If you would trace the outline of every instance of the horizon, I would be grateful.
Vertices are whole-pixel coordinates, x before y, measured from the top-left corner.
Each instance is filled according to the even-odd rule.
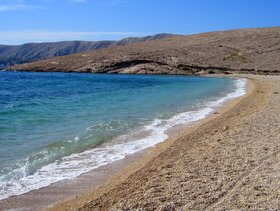
[[[225,2],[221,0],[214,0],[210,2],[206,2],[202,0],[188,0],[190,1],[177,0],[172,2],[156,0],[152,1],[144,0],[102,0],[64,0],[60,1],[52,0],[0,0],[0,18],[6,21],[1,24],[0,37],[0,45],[16,45],[28,43],[54,42],[63,41],[90,41],[113,40],[120,40],[127,37],[141,37],[164,33],[188,35],[214,31],[219,31],[248,28],[275,27],[280,26],[280,15],[278,11],[280,4],[277,0],[271,0],[267,3],[260,0],[249,0],[245,2],[241,0],[232,0]]]

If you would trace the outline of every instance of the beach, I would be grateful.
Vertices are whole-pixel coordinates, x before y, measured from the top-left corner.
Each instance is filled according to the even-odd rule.
[[[131,156],[123,160],[101,168],[97,175],[87,174],[78,182],[63,184],[59,190],[59,185],[37,190],[25,195],[11,198],[0,202],[0,209],[10,209],[18,207],[30,209],[35,201],[38,201],[40,194],[52,196],[50,201],[42,200],[35,209],[47,208],[53,210],[126,210],[130,209],[161,210],[175,210],[179,209],[188,210],[247,209],[279,209],[280,185],[279,178],[280,174],[279,169],[279,120],[280,114],[278,108],[280,100],[280,85],[278,76],[265,76],[241,75],[248,79],[248,89],[246,95],[229,102],[219,110],[205,119],[190,127],[170,131],[170,138],[154,147]],[[71,187],[74,189],[70,195]],[[78,192],[77,187],[81,187]],[[65,187],[65,191],[60,190]]]
[[[80,210],[115,210],[138,209],[142,208],[148,210],[172,210],[179,209],[188,210],[247,209],[279,209],[280,186],[279,157],[279,119],[280,115],[278,107],[280,99],[279,93],[280,89],[278,76],[248,76],[250,85],[247,95],[229,103],[220,111],[196,125],[181,132],[158,145],[146,155],[113,177],[100,187],[66,202],[60,203],[54,206],[52,210],[68,210],[80,208]]]
[[[265,2],[233,1],[223,4],[219,1],[178,1],[174,2],[150,1],[107,0],[103,1],[81,0],[53,1],[0,0],[0,16],[4,20],[0,33],[0,211],[110,211],[245,210],[280,210],[280,12],[280,1]]]

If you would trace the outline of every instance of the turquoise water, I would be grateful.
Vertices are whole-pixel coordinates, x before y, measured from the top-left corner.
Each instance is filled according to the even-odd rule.
[[[124,75],[55,73],[0,72],[0,199],[30,191],[64,179],[73,178],[83,173],[98,167],[123,158],[127,155],[151,146],[166,139],[165,131],[170,128],[179,124],[187,124],[205,117],[226,100],[240,96],[245,92],[245,82],[241,80],[223,78],[168,76]]]

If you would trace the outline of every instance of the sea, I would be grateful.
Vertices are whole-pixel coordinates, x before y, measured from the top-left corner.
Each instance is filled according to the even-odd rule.
[[[44,187],[56,182],[77,177],[82,174],[126,157],[141,150],[152,147],[168,138],[167,130],[177,126],[187,126],[204,118],[214,112],[227,101],[241,96],[246,93],[247,83],[245,79],[214,77],[140,75],[59,73],[9,72],[1,71],[0,76],[0,200]]]

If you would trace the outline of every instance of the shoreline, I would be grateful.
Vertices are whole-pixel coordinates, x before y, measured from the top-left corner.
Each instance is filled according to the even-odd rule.
[[[244,80],[235,78],[231,80],[224,77],[221,79],[230,81],[231,86],[224,91],[222,86],[220,86],[220,92],[219,96],[208,97],[208,99],[191,107],[187,106],[183,109],[166,118],[156,117],[131,132],[117,136],[108,141],[93,148],[90,148],[84,151],[71,154],[60,159],[55,164],[51,163],[42,167],[34,175],[28,175],[22,178],[11,185],[7,184],[3,190],[0,199],[1,200],[5,199],[11,196],[16,196],[24,194],[37,189],[43,188],[66,179],[74,179],[81,175],[97,168],[108,164],[114,161],[123,159],[126,156],[134,153],[138,151],[152,146],[167,139],[169,130],[173,131],[172,127],[181,128],[190,125],[208,116],[230,99],[235,98],[245,93],[246,85],[246,81]],[[217,77],[213,77],[211,80],[220,79]],[[202,79],[208,80],[206,77],[202,77]],[[85,130],[91,130],[91,126]],[[79,166],[79,168],[75,169],[75,166]],[[59,173],[61,169],[64,173]],[[24,165],[23,168],[29,168]],[[74,168],[73,174],[71,168]],[[108,152],[113,150],[116,152]],[[185,77],[191,79],[192,77]],[[128,143],[124,145],[125,141]],[[199,79],[199,77],[194,77]],[[70,167],[68,171],[68,166]]]
[[[246,98],[255,90],[255,85],[253,81],[245,76],[246,80],[246,94],[240,97],[235,98],[227,101],[220,106],[213,112],[205,118],[200,120],[196,121],[190,125],[184,125],[172,128],[168,132],[168,138],[152,147],[150,147],[134,154],[122,160],[131,159],[128,163],[122,165],[121,169],[113,174],[108,176],[108,180],[100,184],[96,187],[84,193],[73,198],[68,199],[60,201],[58,201],[50,207],[49,206],[48,210],[75,210],[81,207],[86,204],[90,201],[91,195],[98,196],[104,194],[113,187],[123,182],[132,174],[143,168],[147,163],[155,158],[172,146],[177,139],[185,135],[186,131],[188,133],[194,131],[202,125],[207,123],[226,112],[245,98]],[[231,77],[237,78],[240,76],[232,76]],[[224,75],[219,77],[225,77]]]
[[[20,195],[7,198],[0,201],[0,207],[9,207],[14,205],[22,207],[22,205],[31,203],[26,201],[30,201],[32,203],[38,200],[38,195],[45,195],[49,195],[46,200],[42,199],[42,201],[38,204],[40,208],[45,207],[55,202],[59,201],[63,201],[67,198],[71,198],[81,194],[87,191],[88,187],[86,188],[84,187],[89,185],[90,189],[95,188],[104,183],[113,175],[115,175],[134,162],[140,159],[155,148],[155,146],[152,146],[139,151],[130,155],[125,158],[108,164],[97,168],[81,175],[76,178],[70,180],[62,181],[57,182],[45,187],[28,192]],[[198,124],[213,115],[215,115],[217,109],[218,111],[228,104],[233,99],[229,99],[214,109],[216,110],[207,115],[207,117],[190,123],[176,126],[171,128],[166,131],[168,138],[175,136],[179,133],[186,128],[192,127]],[[72,186],[74,181],[75,190],[78,186],[82,186],[81,190],[76,190],[74,194],[72,193],[67,193]],[[57,192],[61,192],[63,193],[55,194],[56,199],[53,199],[51,195],[51,191]],[[93,175],[95,177],[94,181],[88,182]],[[57,190],[58,188],[62,189],[66,188],[66,192]],[[245,87],[248,88],[248,82],[247,80]],[[166,138],[163,142],[167,142]],[[113,166],[113,170],[109,171]],[[233,101],[237,99],[234,97]],[[155,145],[161,144],[161,142]]]
[[[137,160],[120,172],[114,175],[105,183],[99,187],[67,201],[60,201],[50,210],[74,210],[78,208],[85,210],[97,209],[101,210],[112,209],[133,209],[144,208],[153,210],[160,207],[164,209],[167,208],[204,209],[211,209],[220,207],[223,203],[233,191],[237,191],[239,183],[250,176],[256,169],[254,165],[250,166],[253,162],[258,162],[258,155],[250,154],[255,160],[248,162],[248,169],[241,169],[241,177],[234,174],[225,180],[223,186],[218,189],[209,191],[205,190],[201,187],[207,185],[206,189],[213,185],[211,181],[208,185],[202,180],[208,180],[200,175],[194,183],[202,183],[200,187],[191,185],[195,190],[187,188],[186,191],[190,191],[194,194],[206,191],[202,194],[202,199],[195,197],[188,200],[189,204],[183,206],[182,202],[175,199],[178,194],[181,198],[184,184],[189,182],[177,175],[177,170],[181,174],[188,173],[188,168],[196,168],[191,165],[180,171],[178,170],[183,163],[180,159],[187,157],[179,151],[182,147],[183,141],[198,140],[205,136],[211,140],[203,140],[205,145],[210,145],[214,150],[216,146],[223,144],[223,137],[226,139],[233,129],[243,126],[244,120],[247,121],[261,113],[267,105],[272,95],[272,91],[275,87],[274,81],[279,80],[279,77],[253,76],[245,76],[248,80],[249,87],[245,96],[232,100],[225,105],[217,112],[202,120],[198,123],[181,131],[173,135],[163,142],[158,144],[146,155]],[[186,151],[203,151],[207,151],[207,147],[198,143],[191,142]],[[196,154],[190,153],[189,159],[189,163],[201,159],[201,154]],[[227,155],[219,148],[219,153],[222,153],[231,162],[226,164],[239,168],[233,163],[235,158]],[[217,163],[213,161],[208,163],[207,158],[202,158],[210,165]],[[245,156],[240,162],[248,159],[246,154],[240,154]],[[166,193],[165,189],[169,186],[173,186]],[[217,159],[226,159],[210,154]],[[230,207],[231,204],[226,203],[223,207]],[[183,184],[178,186],[173,180]],[[190,181],[197,177],[189,176]],[[230,208],[239,208],[243,206],[233,206]],[[214,185],[218,185],[213,176]],[[212,192],[222,191],[217,195]],[[164,160],[171,160],[175,163],[169,162]],[[225,145],[223,147],[231,147],[231,143],[229,146]],[[246,127],[250,124],[246,122]],[[203,162],[198,164],[203,166]],[[247,208],[251,206],[245,204]]]

